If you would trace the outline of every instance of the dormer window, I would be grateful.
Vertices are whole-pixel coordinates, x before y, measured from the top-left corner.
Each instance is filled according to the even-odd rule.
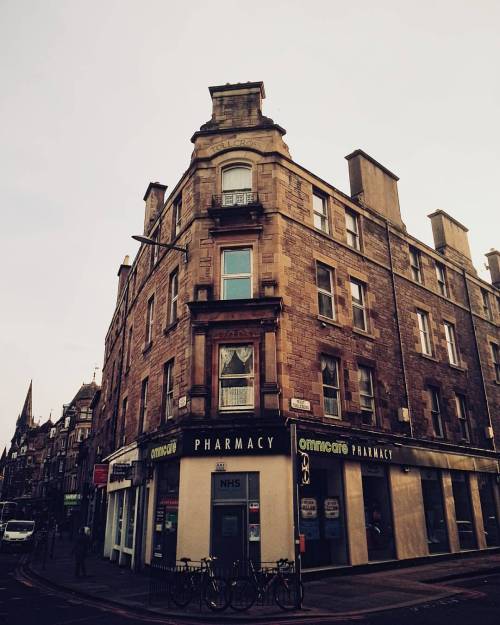
[[[246,205],[251,203],[253,199],[252,190],[252,169],[248,166],[239,165],[230,167],[224,169],[222,173],[222,206]]]

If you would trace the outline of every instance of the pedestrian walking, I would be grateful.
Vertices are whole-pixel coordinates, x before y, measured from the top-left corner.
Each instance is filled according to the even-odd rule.
[[[81,577],[79,576],[87,577],[87,574],[85,560],[87,555],[88,549],[88,537],[85,532],[85,530],[83,527],[79,529],[75,544],[72,551],[75,557],[75,577]]]

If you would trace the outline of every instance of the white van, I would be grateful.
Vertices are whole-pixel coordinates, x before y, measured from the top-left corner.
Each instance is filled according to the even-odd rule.
[[[35,521],[17,520],[9,520],[6,525],[1,544],[2,550],[6,550],[14,548],[29,548],[33,545],[35,526]]]

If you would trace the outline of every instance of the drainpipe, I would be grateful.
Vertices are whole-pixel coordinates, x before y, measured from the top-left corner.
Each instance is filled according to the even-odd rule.
[[[484,378],[484,373],[478,342],[475,320],[472,308],[469,288],[465,269],[462,269],[463,276],[467,300],[467,303],[470,315],[472,328],[473,332],[475,349],[479,366],[479,369],[481,377],[482,388],[484,396],[489,427],[493,429],[490,409],[486,386]],[[492,442],[493,450],[496,451],[496,447],[494,435],[493,434]]]
[[[407,378],[407,374],[404,355],[404,350],[402,338],[397,295],[395,280],[390,234],[389,222],[386,220],[386,229],[391,279],[392,290],[395,309],[395,314],[397,331],[401,358],[401,362],[404,386],[405,396],[409,414],[409,421],[410,437],[413,438],[412,412],[411,408],[408,383]]]

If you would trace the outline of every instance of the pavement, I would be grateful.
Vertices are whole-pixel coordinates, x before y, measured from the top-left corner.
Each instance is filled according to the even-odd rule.
[[[71,544],[67,541],[57,541],[53,558],[43,558],[32,555],[24,566],[24,574],[41,583],[94,602],[122,608],[140,614],[203,620],[256,622],[269,620],[320,619],[348,620],[385,611],[443,601],[453,597],[474,598],[474,593],[467,589],[453,584],[454,580],[500,572],[500,550],[461,554],[447,559],[427,558],[424,564],[403,567],[401,563],[394,563],[394,568],[371,571],[368,565],[359,574],[351,569],[337,570],[333,576],[305,581],[305,597],[303,611],[283,612],[274,605],[254,606],[248,613],[240,614],[230,610],[215,614],[203,606],[197,604],[183,611],[164,600],[152,599],[150,595],[150,581],[148,572],[134,573],[96,555],[90,555],[87,559],[87,578],[74,578],[74,562],[71,556]]]

